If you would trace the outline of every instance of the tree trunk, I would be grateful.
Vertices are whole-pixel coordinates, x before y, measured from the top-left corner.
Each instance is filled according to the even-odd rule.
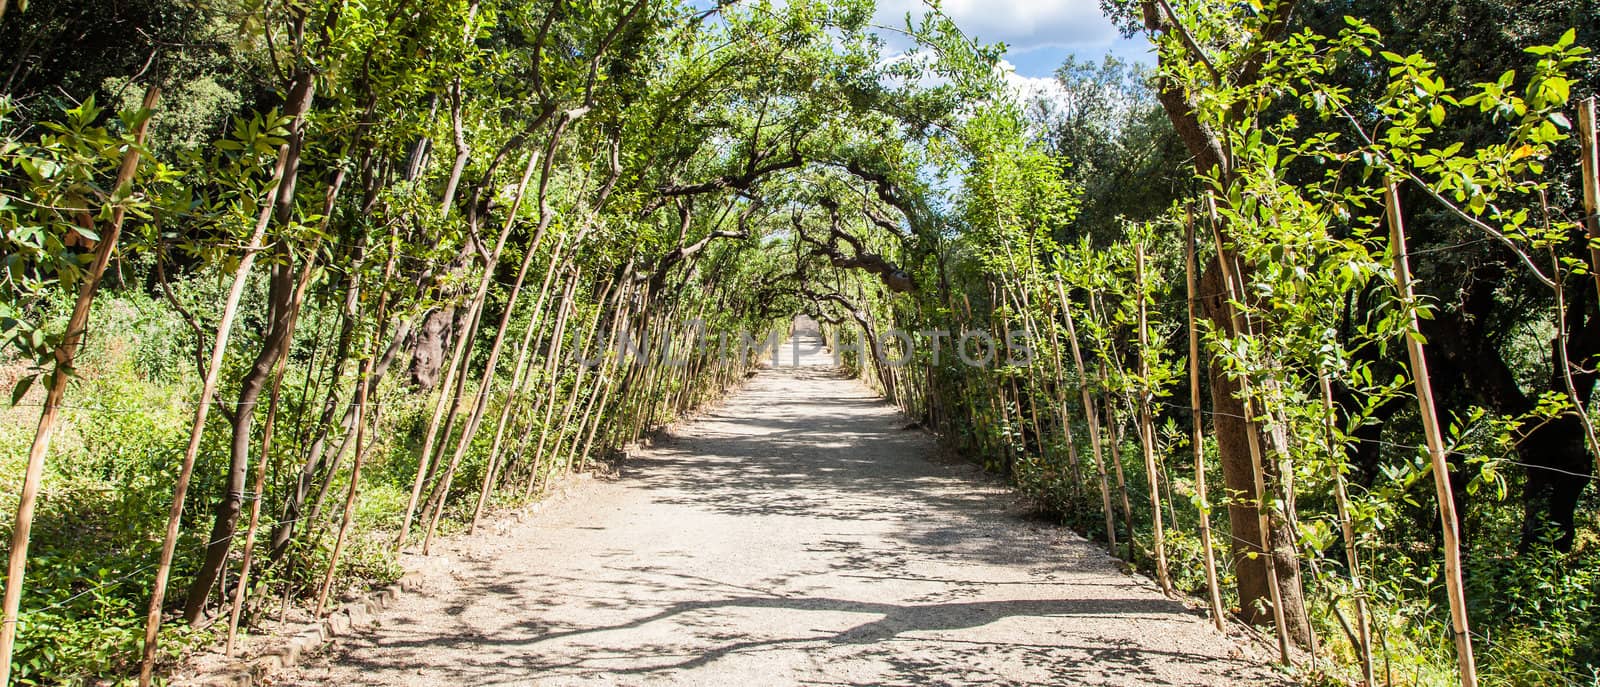
[[[295,271],[289,259],[274,265],[271,271],[269,290],[269,327],[259,352],[241,380],[233,417],[229,467],[225,490],[215,507],[215,519],[207,543],[203,562],[189,588],[183,616],[186,622],[194,623],[203,616],[210,592],[225,565],[242,509],[256,404],[277,362],[290,328],[289,320],[294,316]]]
[[[191,429],[189,443],[181,462],[168,517],[162,552],[158,563],[147,616],[139,680],[140,687],[148,687],[152,680],[166,587],[179,534],[182,512],[208,414],[213,401],[237,309],[255,260],[262,248],[267,228],[272,218],[273,205],[264,205],[233,276],[232,284],[219,321],[210,359]],[[311,106],[315,82],[308,71],[302,70],[296,76],[285,111],[292,119],[290,140],[280,147],[277,165],[273,176],[280,193],[292,193],[291,170],[296,169],[305,125],[305,115]]]
[[[1284,528],[1272,528],[1271,553],[1272,571],[1265,556],[1250,556],[1261,540],[1260,513],[1250,498],[1233,500],[1229,503],[1230,557],[1237,581],[1241,617],[1250,624],[1266,626],[1275,623],[1271,602],[1275,594],[1280,600],[1288,634],[1297,641],[1309,640],[1308,623],[1302,612],[1298,557],[1292,535]],[[1227,493],[1256,494],[1257,488],[1247,410],[1240,398],[1241,388],[1214,359],[1209,366],[1214,432]],[[1227,290],[1220,266],[1213,257],[1201,274],[1200,296],[1205,315],[1222,331],[1232,331],[1233,324],[1225,294]],[[1269,587],[1271,578],[1276,578],[1277,594]]]

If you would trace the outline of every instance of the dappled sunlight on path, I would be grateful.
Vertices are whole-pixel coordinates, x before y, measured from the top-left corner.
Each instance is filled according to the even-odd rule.
[[[451,570],[429,582],[431,594],[404,598],[376,629],[352,638],[277,684],[404,685],[973,685],[1074,684],[1097,685],[1266,685],[1275,679],[1182,604],[1165,598],[1145,579],[1125,576],[1095,546],[1063,530],[1030,521],[1005,489],[968,466],[935,460],[934,445],[864,387],[828,366],[832,359],[811,339],[802,341],[802,365],[783,364],[764,370],[731,399],[624,464],[616,480],[593,480],[550,510],[491,535],[450,542]]]

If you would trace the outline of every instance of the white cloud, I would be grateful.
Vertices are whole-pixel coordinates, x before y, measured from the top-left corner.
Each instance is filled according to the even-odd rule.
[[[1025,104],[1039,98],[1055,103],[1064,102],[1068,96],[1066,89],[1053,77],[1032,77],[1019,74],[1011,62],[1002,59],[998,66],[1002,77],[1020,102]]]
[[[970,36],[984,43],[1005,42],[1012,51],[1023,51],[1044,47],[1068,48],[1081,52],[1104,52],[1119,36],[1115,27],[1102,13],[1097,0],[944,0],[942,9]],[[928,8],[923,0],[879,0],[875,18],[877,23],[893,27],[902,27],[907,12],[919,18]]]

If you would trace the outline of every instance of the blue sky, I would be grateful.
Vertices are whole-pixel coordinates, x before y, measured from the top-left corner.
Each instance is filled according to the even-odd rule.
[[[1104,54],[1113,54],[1125,59],[1154,63],[1145,38],[1123,39],[1101,11],[1097,0],[942,0],[943,10],[970,36],[987,43],[1003,42],[1009,47],[1004,59],[1014,66],[1018,75],[1025,78],[1048,78],[1068,54],[1097,61]],[[878,0],[877,23],[900,27],[907,13],[920,14],[926,10],[925,0]]]
[[[1025,100],[1040,96],[1050,101],[1066,96],[1053,77],[1054,70],[1071,54],[1082,60],[1097,62],[1108,54],[1127,60],[1154,65],[1155,57],[1147,40],[1141,35],[1130,39],[1122,37],[1111,21],[1104,16],[1097,0],[940,0],[941,7],[969,37],[984,43],[1004,43],[1007,47],[1001,67],[1009,70],[1005,77],[1015,92]],[[907,13],[916,17],[927,11],[927,0],[877,0],[874,24],[895,28],[904,27]],[[882,33],[891,52],[907,48],[904,36],[888,31]]]
[[[1098,0],[934,0],[972,38],[984,43],[1004,43],[1007,47],[1002,67],[1010,70],[1006,78],[1016,92],[1024,98],[1039,96],[1052,99],[1063,95],[1052,74],[1068,55],[1075,55],[1081,60],[1097,62],[1107,54],[1153,66],[1156,60],[1151,47],[1143,35],[1125,39],[1101,11]],[[914,19],[927,12],[929,0],[876,0],[876,10],[873,23],[891,29],[881,32],[891,55],[909,47],[905,37],[892,29],[903,29],[908,12]],[[711,7],[715,0],[686,0],[690,6],[702,9]],[[781,5],[784,0],[773,0]]]
[[[1005,59],[1022,79],[1048,79],[1068,54],[1095,61],[1108,53],[1127,60],[1155,64],[1147,41],[1141,36],[1125,40],[1100,10],[1098,0],[940,0],[943,8],[969,36],[986,43],[1004,42],[1008,47]],[[906,15],[920,16],[928,9],[927,0],[876,0],[875,24],[896,28],[903,27]],[[892,50],[904,45],[904,38],[886,31],[884,35]],[[686,0],[690,6],[704,9],[712,5],[712,0]]]

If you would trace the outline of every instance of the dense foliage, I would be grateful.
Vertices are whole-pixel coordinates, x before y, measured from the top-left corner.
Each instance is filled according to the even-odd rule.
[[[503,0],[137,0],[112,6],[36,0],[0,15],[0,250],[5,260],[0,377],[14,393],[0,425],[0,496],[12,510],[3,669],[21,685],[158,677],[188,650],[288,615],[323,614],[347,591],[394,578],[398,553],[521,504],[738,383],[758,362],[757,343],[802,311],[819,319],[850,367],[918,422],[1161,581],[1268,630],[1309,677],[1402,684],[1569,682],[1600,682],[1600,559],[1592,414],[1600,320],[1573,104],[1592,95],[1600,17],[1589,3],[1105,2],[1105,10],[1159,47],[1158,66],[1070,60],[1057,72],[1066,99],[1017,103],[996,67],[1001,47],[976,44],[936,10],[899,28],[911,48],[891,49],[872,25],[870,0],[507,2]]]

